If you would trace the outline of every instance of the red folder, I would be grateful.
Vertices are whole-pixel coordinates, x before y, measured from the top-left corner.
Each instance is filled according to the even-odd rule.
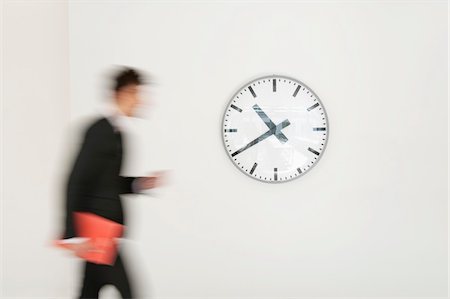
[[[114,264],[117,253],[118,246],[116,238],[122,237],[123,231],[123,225],[95,214],[87,212],[73,212],[74,224],[77,236],[87,238],[96,249],[88,251],[84,254],[78,256],[90,262],[101,264],[113,265]],[[68,245],[56,242],[58,246],[66,247]]]

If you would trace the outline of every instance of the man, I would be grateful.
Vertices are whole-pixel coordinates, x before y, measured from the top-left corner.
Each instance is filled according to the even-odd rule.
[[[83,238],[77,237],[73,221],[73,211],[90,212],[121,224],[125,223],[120,194],[137,193],[142,190],[158,187],[162,182],[161,175],[146,177],[126,177],[120,176],[123,152],[122,145],[121,122],[124,118],[135,114],[140,103],[139,90],[140,86],[145,83],[140,72],[130,68],[123,68],[114,76],[112,89],[113,95],[113,109],[109,114],[94,121],[86,130],[81,148],[78,154],[69,177],[66,192],[66,209],[65,228],[62,240],[75,254],[80,255],[84,252],[94,248]],[[79,298],[97,298],[101,287],[106,284],[112,284],[118,289],[123,298],[133,298],[133,293],[127,273],[119,250],[114,265],[97,264],[85,261],[84,272]]]

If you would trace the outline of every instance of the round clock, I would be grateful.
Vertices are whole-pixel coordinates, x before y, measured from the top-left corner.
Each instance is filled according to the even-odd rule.
[[[285,182],[302,176],[315,166],[323,154],[327,143],[329,128],[325,109],[318,97],[310,88],[300,81],[284,76],[274,75],[256,79],[246,84],[239,89],[230,101],[224,113],[222,130],[224,145],[227,153],[236,167],[249,176],[258,180],[266,182]]]

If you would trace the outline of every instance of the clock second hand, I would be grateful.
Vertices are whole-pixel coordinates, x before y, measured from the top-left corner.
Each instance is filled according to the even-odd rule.
[[[282,122],[269,130],[263,134],[247,144],[247,145],[239,149],[230,155],[233,157],[246,150],[256,144],[260,142],[274,134],[276,133],[274,132],[279,132],[284,128],[290,125],[290,123],[288,119],[287,119]]]

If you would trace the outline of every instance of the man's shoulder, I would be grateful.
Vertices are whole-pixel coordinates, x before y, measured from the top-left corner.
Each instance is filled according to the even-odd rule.
[[[101,140],[105,141],[106,139],[110,140],[110,136],[113,136],[114,132],[113,128],[108,120],[105,116],[97,116],[89,122],[86,126],[84,132],[85,130],[84,136],[85,134],[85,140],[95,140],[99,141]]]
[[[87,127],[86,132],[91,134],[100,133],[104,133],[109,131],[113,132],[113,128],[110,123],[105,116],[99,116],[92,120],[91,120]]]

